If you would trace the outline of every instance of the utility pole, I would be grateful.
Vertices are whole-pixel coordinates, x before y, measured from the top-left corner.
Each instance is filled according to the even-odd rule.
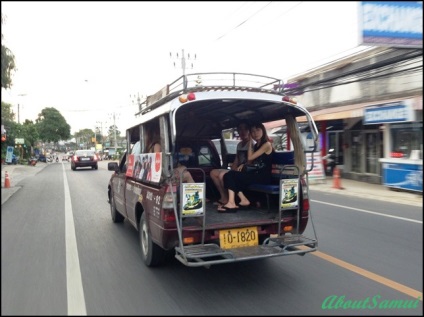
[[[112,116],[113,122],[114,137],[114,141],[115,155],[117,154],[117,145],[116,130],[117,130],[116,123],[116,116],[115,112],[110,116]]]
[[[141,100],[145,99],[148,97],[144,95],[139,96],[141,95],[138,92],[137,94],[137,98],[136,95],[130,95],[131,103],[132,105],[136,105],[135,104],[138,106],[138,110],[140,113],[142,109],[142,105]]]
[[[96,121],[97,124],[100,124],[100,129],[101,139],[102,151],[104,151],[103,145],[104,141],[103,130],[103,122],[101,121]]]
[[[191,59],[196,60],[197,57],[195,53],[194,56],[194,58],[190,57],[190,53],[187,54],[187,58],[185,55],[184,49],[182,49],[182,51],[181,58],[180,58],[178,53],[176,53],[176,57],[177,59],[181,59],[181,65],[183,73],[183,76],[185,76],[186,64],[186,59],[190,61]],[[191,63],[191,69],[193,69],[193,64],[192,62],[188,62]],[[176,63],[174,61],[174,67],[176,67]],[[172,58],[172,53],[170,53],[170,57]]]
[[[18,118],[18,124],[20,124],[20,105],[18,102],[18,112],[17,110]],[[18,97],[22,97],[28,95],[26,94],[18,94]]]

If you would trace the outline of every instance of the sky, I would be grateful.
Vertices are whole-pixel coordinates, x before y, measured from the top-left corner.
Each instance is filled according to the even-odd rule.
[[[2,90],[2,101],[12,104],[14,113],[19,113],[20,124],[27,119],[35,121],[42,109],[52,107],[57,109],[71,127],[71,134],[83,129],[102,128],[105,135],[108,126],[115,123],[123,135],[138,108],[135,98],[151,95],[183,74],[181,59],[183,50],[186,61],[185,74],[203,72],[243,72],[273,77],[284,80],[359,49],[358,2],[343,1],[337,2],[257,2],[253,1],[191,2],[151,2],[143,1],[91,2],[87,1],[73,2],[1,1],[1,10],[5,20],[2,26],[2,43],[14,53],[17,70],[13,75],[11,89]]]

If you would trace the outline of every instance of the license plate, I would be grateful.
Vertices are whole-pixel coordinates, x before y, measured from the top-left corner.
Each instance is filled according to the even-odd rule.
[[[227,249],[243,247],[254,246],[258,245],[258,238],[257,227],[249,227],[245,228],[241,228],[221,230],[219,233],[220,245],[222,249]]]
[[[81,158],[82,161],[89,161],[91,159],[89,158]]]

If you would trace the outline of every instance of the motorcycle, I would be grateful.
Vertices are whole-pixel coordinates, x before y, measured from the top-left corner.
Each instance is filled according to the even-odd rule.
[[[326,160],[326,172],[330,174],[331,175],[333,175],[334,171],[334,169],[336,166],[336,158],[334,149],[330,149],[327,155],[324,156],[323,159]]]
[[[35,166],[37,162],[37,158],[35,157],[30,157],[28,160],[28,164],[32,166]]]

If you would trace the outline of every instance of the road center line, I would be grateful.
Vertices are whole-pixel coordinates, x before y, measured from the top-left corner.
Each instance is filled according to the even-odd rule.
[[[309,253],[334,264],[358,274],[363,276],[369,279],[384,285],[395,290],[410,296],[415,299],[423,300],[423,293],[416,290],[394,281],[381,276],[377,274],[373,273],[354,265],[331,256],[320,251]]]
[[[65,170],[65,165],[62,164],[64,180],[65,204],[65,228],[66,260],[67,295],[68,315],[87,315],[83,288],[80,269],[78,252],[75,231],[75,227],[73,217],[69,186],[68,183]]]
[[[421,224],[423,223],[423,221],[411,219],[403,217],[396,216],[384,214],[383,213],[375,212],[367,210],[351,207],[330,203],[316,200],[311,200],[311,201],[319,203],[333,206],[338,207],[344,208],[345,209],[349,209],[375,215],[391,218],[407,221],[416,223]]]

